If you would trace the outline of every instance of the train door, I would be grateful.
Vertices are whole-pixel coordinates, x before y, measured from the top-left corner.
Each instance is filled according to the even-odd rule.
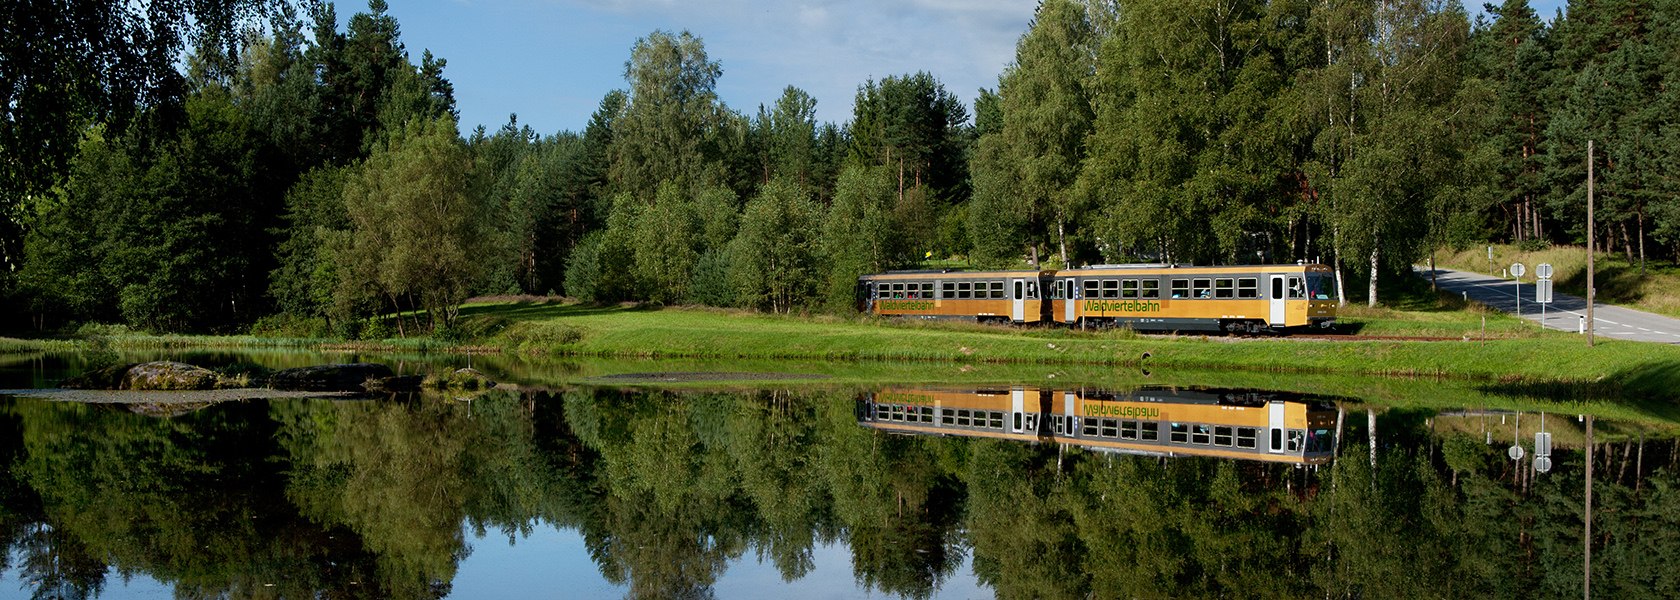
[[[1063,288],[1063,298],[1065,298],[1063,319],[1065,322],[1072,323],[1077,319],[1077,301],[1078,287],[1075,279],[1064,279],[1060,281]]]
[[[1025,320],[1026,281],[1023,279],[1013,279],[1013,291],[1011,305],[1011,319],[1016,322],[1021,322]]]
[[[1282,454],[1285,450],[1285,401],[1271,401],[1268,406],[1269,425],[1268,430],[1268,452],[1275,454]]]
[[[1077,395],[1073,392],[1063,392],[1063,398],[1062,417],[1065,422],[1063,429],[1064,434],[1070,438],[1077,438],[1079,434],[1079,424],[1077,414]]]
[[[1285,326],[1287,315],[1286,310],[1285,275],[1270,275],[1270,324],[1274,326]]]
[[[1023,423],[1025,408],[1025,393],[1023,389],[1014,387],[1011,391],[1011,421],[1010,426],[1012,431],[1016,433],[1020,433],[1026,430],[1025,424]]]

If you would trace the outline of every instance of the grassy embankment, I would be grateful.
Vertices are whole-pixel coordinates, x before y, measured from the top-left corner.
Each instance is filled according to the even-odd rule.
[[[1283,339],[1242,340],[1195,336],[1140,336],[1123,331],[1093,332],[874,321],[816,317],[789,317],[703,309],[643,309],[623,307],[590,307],[557,303],[471,305],[462,314],[487,344],[521,352],[556,352],[586,356],[616,356],[918,361],[960,365],[996,363],[1115,365],[1162,369],[1237,369],[1256,372],[1394,376],[1471,380],[1504,386],[1512,390],[1589,386],[1598,393],[1648,396],[1666,394],[1680,385],[1680,347],[1608,340],[1589,350],[1578,336],[1530,330],[1522,337],[1469,341],[1422,342],[1381,340],[1338,342]],[[1446,310],[1437,320],[1393,310],[1415,322],[1366,316],[1367,329],[1386,331],[1442,330],[1463,333],[1473,317],[1479,328],[1480,315]],[[1497,320],[1509,317],[1489,316],[1490,332]]]
[[[1600,253],[1595,259],[1597,302],[1620,305],[1680,318],[1680,266],[1648,260],[1643,275],[1636,257],[1631,262],[1625,254]],[[1513,245],[1494,245],[1493,274],[1498,275],[1501,270],[1516,262],[1522,262],[1530,271],[1524,278],[1528,283],[1535,280],[1534,267],[1543,262],[1554,266],[1553,278],[1557,291],[1584,297],[1586,286],[1586,259],[1584,247],[1556,246],[1537,251],[1523,251]],[[1489,267],[1486,246],[1479,246],[1460,252],[1441,251],[1436,254],[1437,267],[1487,274]]]

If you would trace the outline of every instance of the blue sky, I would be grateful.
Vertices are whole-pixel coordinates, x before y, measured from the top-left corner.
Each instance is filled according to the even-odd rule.
[[[392,0],[389,12],[398,19],[405,45],[416,60],[424,48],[449,61],[444,73],[454,84],[464,133],[481,124],[492,130],[505,123],[510,112],[542,134],[581,129],[602,98],[609,90],[625,87],[623,67],[636,40],[657,29],[688,30],[704,40],[709,57],[723,66],[717,89],[725,104],[746,114],[755,114],[760,104],[772,104],[786,85],[795,85],[816,97],[818,120],[840,123],[849,120],[856,88],[868,79],[926,70],[939,79],[949,91],[970,104],[980,87],[995,87],[998,75],[1013,58],[1014,44],[1029,22],[1037,2],[1030,0],[800,0],[779,3],[730,0]],[[365,3],[350,0],[339,3],[340,19],[365,9]]]
[[[635,41],[655,30],[690,31],[704,40],[709,57],[724,68],[717,89],[725,104],[748,115],[755,114],[759,105],[773,103],[786,85],[795,85],[816,97],[818,120],[839,123],[849,120],[856,88],[868,79],[928,70],[949,90],[970,105],[980,87],[994,88],[999,74],[1013,59],[1015,42],[1028,26],[1036,0],[791,0],[780,2],[737,0],[390,0],[390,13],[398,19],[404,43],[416,61],[424,48],[449,61],[444,74],[454,83],[463,134],[481,124],[493,131],[506,122],[510,112],[543,135],[565,130],[580,131],[606,92],[624,87],[623,66]],[[338,9],[341,20],[367,8],[361,0],[341,0]],[[1539,0],[1532,5],[1547,20],[1564,0]],[[1468,2],[1466,7],[1479,12],[1481,2]]]

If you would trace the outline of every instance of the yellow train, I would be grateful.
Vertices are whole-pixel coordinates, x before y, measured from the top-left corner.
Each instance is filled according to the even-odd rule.
[[[1333,457],[1336,433],[1336,411],[1328,406],[1289,395],[1252,392],[1160,388],[1120,392],[1081,389],[1051,390],[1017,386],[985,389],[940,389],[888,388],[860,398],[857,418],[863,426],[885,431],[912,434],[950,435],[1071,444],[1099,451],[1162,456],[1204,456],[1309,465],[1328,463]]]
[[[1174,265],[1104,265],[1052,271],[908,271],[862,276],[857,286],[861,309],[880,316],[1018,323],[1056,323],[1081,327],[1127,326],[1139,330],[1210,331],[1258,333],[1333,326],[1336,319],[1336,284],[1331,267],[1313,264],[1206,267]]]

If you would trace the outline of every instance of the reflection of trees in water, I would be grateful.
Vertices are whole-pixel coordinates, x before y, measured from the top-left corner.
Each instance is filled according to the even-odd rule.
[[[848,543],[859,586],[909,597],[929,597],[972,554],[975,575],[1005,598],[1258,596],[1393,597],[1572,595],[1581,588],[1581,453],[1559,449],[1552,474],[1536,475],[1468,432],[1435,433],[1427,414],[1383,413],[1375,468],[1363,446],[1344,444],[1342,461],[1315,471],[1268,463],[1111,455],[993,440],[888,435],[856,425],[851,399],[825,392],[685,393],[576,390],[557,396],[493,393],[471,401],[291,402],[228,404],[165,420],[87,406],[22,401],[0,405],[0,480],[0,539],[44,594],[76,597],[100,591],[107,565],[173,582],[182,597],[234,596],[435,597],[445,594],[468,547],[461,525],[517,539],[542,521],[578,529],[603,574],[638,597],[706,598],[730,564],[749,555],[771,562],[789,582],[808,574],[817,544]],[[1594,590],[1617,598],[1671,597],[1680,585],[1680,487],[1673,440],[1640,444],[1631,438],[1601,445],[1596,456]],[[1364,440],[1365,419],[1351,419],[1345,440]]]

